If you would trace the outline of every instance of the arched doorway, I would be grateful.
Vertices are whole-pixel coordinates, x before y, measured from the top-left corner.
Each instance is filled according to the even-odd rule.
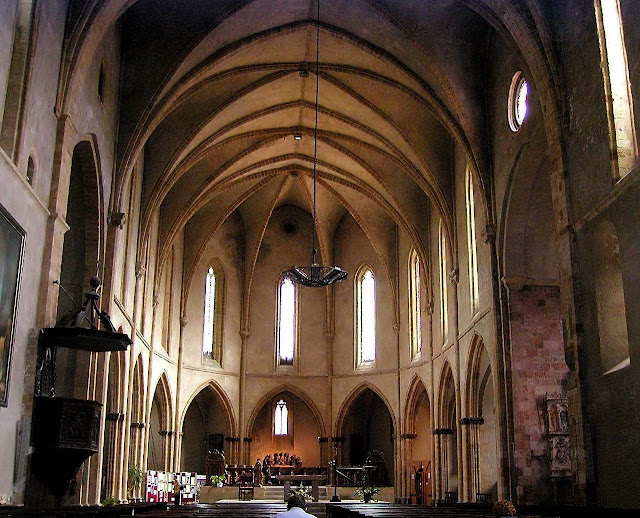
[[[233,431],[232,420],[228,404],[212,385],[207,385],[194,397],[188,407],[184,417],[182,429],[181,464],[182,471],[206,473],[205,463],[208,452],[216,449],[224,452],[227,463],[231,462],[231,444],[226,439],[232,435]]]
[[[492,502],[497,499],[498,472],[497,455],[497,430],[495,397],[493,386],[493,375],[487,350],[481,338],[477,334],[472,341],[467,392],[467,423],[469,467],[469,498],[473,501],[478,500],[478,494],[490,494]]]
[[[170,428],[172,412],[171,411],[171,402],[168,382],[164,373],[157,384],[151,406],[149,421],[148,452],[147,461],[147,469],[158,471],[166,471],[170,469],[169,463],[170,453]]]
[[[409,440],[405,448],[406,470],[405,478],[406,496],[410,496],[415,503],[429,504],[432,497],[432,464],[433,430],[431,415],[431,406],[427,391],[420,378],[415,377],[409,390],[405,413],[405,431]]]
[[[384,462],[380,464],[374,474],[376,485],[383,486],[389,486],[394,485],[394,443],[395,431],[394,420],[388,406],[379,394],[369,386],[364,386],[353,394],[345,403],[338,419],[338,436],[345,438],[340,455],[339,464],[343,466],[362,466],[370,455],[379,452],[382,456]]]
[[[440,426],[436,429],[437,450],[439,455],[440,490],[439,499],[458,501],[459,478],[458,459],[458,424],[456,402],[456,392],[453,374],[448,362],[443,369],[440,386],[439,411],[438,421]]]
[[[249,461],[253,463],[258,459],[263,460],[265,456],[283,453],[298,457],[304,467],[314,467],[321,466],[322,460],[320,444],[318,438],[323,435],[324,430],[316,409],[301,397],[290,390],[285,389],[271,394],[259,402],[249,424],[248,433],[252,440]]]

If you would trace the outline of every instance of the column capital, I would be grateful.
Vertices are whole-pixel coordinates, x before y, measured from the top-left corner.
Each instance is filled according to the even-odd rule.
[[[111,212],[109,216],[109,224],[121,230],[124,228],[124,224],[126,219],[126,214],[122,212]]]
[[[140,262],[136,262],[135,269],[135,275],[137,278],[141,278],[145,274],[146,270],[144,263]]]
[[[491,243],[495,242],[496,236],[496,229],[495,225],[491,224],[487,224],[481,235],[485,243]]]

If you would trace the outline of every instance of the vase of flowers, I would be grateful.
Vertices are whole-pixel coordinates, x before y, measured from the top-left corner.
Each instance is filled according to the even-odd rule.
[[[363,487],[357,490],[354,494],[355,497],[361,497],[366,504],[373,500],[373,497],[380,492],[380,490],[372,486],[368,487]]]
[[[225,476],[223,475],[212,475],[210,478],[211,484],[218,487],[223,487],[225,480]]]
[[[511,517],[516,515],[516,510],[514,506],[510,500],[500,499],[494,504],[493,509],[494,516],[502,518],[507,516]]]

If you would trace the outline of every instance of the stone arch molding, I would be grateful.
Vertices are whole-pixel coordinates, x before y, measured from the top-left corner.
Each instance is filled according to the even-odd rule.
[[[432,408],[432,403],[431,398],[424,382],[418,374],[414,374],[408,390],[405,402],[403,425],[404,427],[404,433],[415,433],[415,429],[416,407],[420,397],[425,393],[431,412]]]
[[[311,397],[306,394],[302,389],[290,384],[284,384],[273,389],[264,396],[254,405],[253,410],[249,418],[245,429],[247,434],[252,432],[255,424],[256,419],[260,411],[267,403],[278,395],[287,392],[297,397],[305,403],[311,411],[315,418],[320,428],[322,436],[326,436],[327,432],[327,428],[324,420],[316,404]]]
[[[230,433],[232,437],[238,436],[238,427],[235,413],[231,402],[225,390],[214,380],[208,380],[193,391],[190,396],[185,402],[182,409],[180,411],[180,418],[178,424],[178,430],[181,431],[184,425],[184,420],[189,409],[194,399],[203,391],[207,389],[211,390],[221,404],[226,414],[229,425]]]
[[[340,436],[343,428],[346,416],[354,401],[367,389],[369,389],[375,393],[384,403],[392,419],[394,434],[397,434],[398,430],[398,426],[397,417],[393,410],[393,408],[389,401],[380,389],[373,384],[365,381],[353,389],[350,393],[344,400],[337,415],[335,426],[335,436]]]
[[[489,361],[487,367],[490,379],[494,374],[495,370],[489,350],[486,346],[482,337],[476,332],[472,336],[466,374],[466,396],[465,407],[467,416],[476,417],[479,415],[480,398],[487,380],[483,379],[486,373],[481,371],[483,354],[486,354]]]
[[[163,371],[156,384],[155,385],[155,389],[151,396],[149,408],[149,415],[151,415],[151,410],[156,393],[159,390],[160,401],[163,406],[158,410],[161,417],[161,427],[165,430],[169,430],[173,422],[173,401],[171,391],[171,389],[166,371]]]

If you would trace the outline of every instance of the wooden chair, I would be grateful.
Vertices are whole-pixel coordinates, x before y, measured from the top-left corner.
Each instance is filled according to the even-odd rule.
[[[242,501],[249,500],[253,500],[254,496],[254,477],[252,472],[242,472],[239,477],[239,494],[238,499]]]

